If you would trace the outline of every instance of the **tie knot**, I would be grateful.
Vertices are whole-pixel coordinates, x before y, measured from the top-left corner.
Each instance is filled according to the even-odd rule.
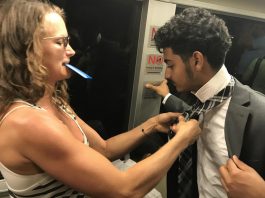
[[[190,118],[198,119],[199,115],[202,113],[206,112],[220,104],[231,96],[233,92],[235,82],[233,77],[231,75],[231,79],[228,85],[223,89],[211,98],[205,101],[203,104],[198,98],[195,104],[194,104],[188,112],[190,116]]]

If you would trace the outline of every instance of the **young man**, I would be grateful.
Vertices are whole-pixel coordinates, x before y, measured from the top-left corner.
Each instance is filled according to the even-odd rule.
[[[224,64],[226,55],[232,43],[228,30],[223,20],[213,15],[207,10],[199,8],[187,8],[175,16],[168,22],[158,30],[155,36],[155,40],[158,50],[163,53],[166,66],[166,70],[165,77],[173,82],[178,92],[191,92],[196,96],[200,105],[197,110],[202,128],[202,133],[197,142],[197,162],[195,159],[197,174],[197,181],[200,198],[209,197],[218,197],[222,198],[227,197],[227,193],[223,187],[220,180],[219,167],[227,162],[232,155],[237,155],[244,162],[256,170],[265,179],[265,146],[264,142],[265,134],[264,128],[265,104],[265,97],[261,94],[256,92],[248,87],[243,85],[232,76],[228,72]],[[194,106],[191,110],[183,101],[164,90],[152,85],[148,84],[147,87],[156,91],[164,97],[163,103],[167,111],[177,111],[182,112],[188,109],[195,113]],[[168,197],[176,197],[176,195],[171,193],[179,187],[176,176],[169,175],[172,181],[169,180]],[[166,88],[166,81],[163,81],[160,86]],[[197,195],[181,195],[184,197],[193,197]]]

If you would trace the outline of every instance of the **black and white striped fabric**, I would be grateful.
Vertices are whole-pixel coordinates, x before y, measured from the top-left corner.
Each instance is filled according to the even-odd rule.
[[[179,164],[178,169],[178,179],[177,177],[178,185],[178,192],[179,198],[192,198],[192,193],[190,189],[192,189],[192,180],[193,176],[195,173],[193,172],[194,168],[192,168],[193,159],[192,156],[194,156],[194,147],[195,146],[191,145],[183,151],[180,155],[178,159]],[[190,118],[198,119],[200,114],[204,113],[217,106],[230,97],[231,97],[234,87],[235,81],[233,77],[231,75],[231,79],[228,85],[222,90],[211,98],[206,101],[203,104],[198,98],[196,102],[193,106],[192,106],[190,110],[186,112]]]
[[[13,190],[10,188],[8,189],[9,195],[10,197],[15,198],[29,198],[27,197],[42,198],[90,198],[84,194],[77,191],[65,185],[59,181],[56,180],[49,176],[48,176],[45,178],[37,184],[34,185],[27,189],[23,190]]]

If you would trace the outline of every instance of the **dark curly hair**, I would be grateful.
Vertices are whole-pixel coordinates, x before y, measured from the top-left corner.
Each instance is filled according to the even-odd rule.
[[[171,48],[175,54],[179,54],[184,61],[191,56],[194,51],[200,51],[207,59],[212,68],[218,70],[222,65],[224,63],[226,54],[232,44],[231,37],[226,26],[224,21],[206,10],[201,8],[185,8],[181,13],[176,15],[169,20],[166,24],[159,28],[155,35],[155,41],[158,51],[162,52],[162,48]]]
[[[41,37],[44,33],[43,22],[44,15],[51,12],[57,13],[64,18],[64,12],[58,7],[52,4],[47,0],[4,0],[0,2],[0,114],[2,114],[10,105],[15,99],[20,99],[35,104],[44,94],[45,90],[50,90],[53,95],[53,99],[58,104],[65,104],[68,100],[67,86],[66,81],[60,81],[56,83],[55,88],[52,88],[47,82],[48,73],[46,67],[42,63],[42,52],[40,44]]]

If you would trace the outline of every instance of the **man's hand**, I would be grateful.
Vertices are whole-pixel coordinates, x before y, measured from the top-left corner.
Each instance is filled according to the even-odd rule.
[[[165,97],[169,92],[169,88],[167,84],[167,80],[165,80],[167,79],[163,80],[160,84],[156,85],[149,83],[146,84],[145,87],[154,91],[159,95],[163,97]]]
[[[229,198],[265,198],[265,182],[261,176],[252,168],[243,162],[239,160],[236,156],[233,156],[232,158],[228,160],[226,165],[221,166],[219,170],[221,175],[221,182],[227,193]]]

